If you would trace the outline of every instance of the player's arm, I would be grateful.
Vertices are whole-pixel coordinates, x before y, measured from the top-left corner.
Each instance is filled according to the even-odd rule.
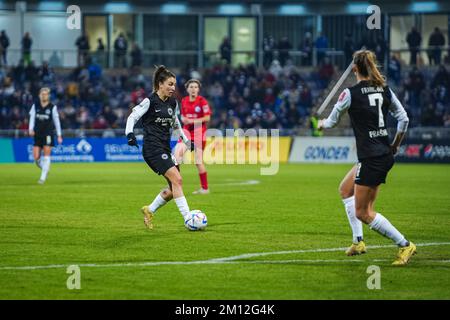
[[[174,119],[173,124],[173,128],[174,130],[178,130],[180,134],[180,137],[187,147],[191,150],[195,149],[194,148],[194,145],[192,141],[186,137],[186,136],[180,122],[178,117],[179,111],[179,106],[177,101],[175,113],[173,114]]]
[[[201,124],[205,122],[209,122],[211,117],[210,115],[208,115],[195,119],[193,119],[193,122],[194,124],[197,123]]]
[[[194,120],[194,124],[198,123],[201,124],[207,122],[209,122],[211,118],[211,110],[208,103],[206,99],[203,98],[202,100],[203,104],[202,106],[203,116]]]
[[[183,123],[188,124],[200,124],[200,125],[206,122],[209,122],[211,117],[210,115],[207,115],[202,117],[194,119],[190,119],[185,117],[182,117],[182,119]]]
[[[318,127],[319,130],[335,127],[339,122],[342,116],[349,108],[351,104],[351,95],[349,89],[345,89],[340,95],[338,100],[334,106],[332,111],[327,119],[319,120]]]
[[[134,107],[131,113],[128,117],[127,120],[125,133],[127,137],[128,141],[128,145],[138,147],[137,141],[133,131],[134,131],[134,127],[135,125],[144,114],[149,110],[150,105],[150,101],[147,97],[138,105]]]
[[[63,140],[62,137],[62,133],[60,120],[59,115],[57,110],[57,106],[54,106],[52,110],[52,117],[53,121],[57,134],[58,143],[61,144]]]
[[[30,117],[29,124],[29,134],[30,136],[34,136],[35,132],[34,133],[35,121],[35,117],[36,113],[35,109],[35,105],[33,104],[31,108],[29,113]]]
[[[401,143],[406,133],[409,123],[409,119],[407,114],[401,103],[398,99],[393,91],[389,88],[391,95],[391,104],[389,107],[389,111],[392,116],[395,117],[398,122],[397,127],[397,131],[393,141],[391,145],[392,151],[395,156]]]

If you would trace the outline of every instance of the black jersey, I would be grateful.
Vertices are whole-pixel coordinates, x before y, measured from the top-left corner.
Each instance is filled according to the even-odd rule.
[[[169,98],[165,101],[162,101],[156,93],[152,93],[149,99],[149,107],[147,112],[142,117],[142,121],[144,132],[144,145],[150,149],[170,149],[171,130],[173,126],[175,113],[177,106],[177,102],[175,98]]]
[[[333,127],[338,123],[342,113],[347,110],[348,111],[356,140],[358,160],[374,157],[382,156],[391,153],[390,142],[387,129],[387,116],[388,110],[398,121],[398,131],[405,132],[408,124],[408,118],[406,113],[400,102],[392,91],[388,86],[382,87],[372,87],[368,81],[361,81],[356,85],[344,90],[341,94],[338,101],[329,117],[323,122],[324,128],[329,128]]]
[[[45,108],[41,106],[40,102],[36,102],[32,107],[30,111],[30,130],[34,130],[34,131],[37,136],[45,136],[54,135],[55,131],[55,121],[57,117],[59,124],[59,119],[57,116],[57,111],[56,107],[50,102]]]
[[[149,98],[144,99],[139,105],[135,107],[127,122],[126,134],[133,132],[134,124],[141,118],[144,131],[144,149],[157,153],[162,152],[170,152],[171,129],[180,129],[181,127],[177,117],[178,103],[176,99],[170,96],[166,101],[162,101],[160,97],[156,93],[152,93]],[[186,138],[181,130],[181,133],[185,142]]]
[[[376,87],[372,86],[366,81],[362,81],[349,89],[351,96],[351,103],[348,111],[356,139],[358,158],[361,159],[385,155],[391,153],[390,142],[387,129],[387,117],[388,109],[391,104],[391,93],[388,87]]]

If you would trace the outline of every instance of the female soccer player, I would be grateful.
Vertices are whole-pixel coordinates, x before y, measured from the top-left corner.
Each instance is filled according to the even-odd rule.
[[[357,79],[357,85],[343,90],[328,119],[320,120],[319,128],[331,128],[336,126],[344,112],[348,111],[356,139],[358,164],[351,169],[340,184],[340,191],[353,233],[353,245],[346,251],[347,255],[358,255],[366,252],[361,221],[368,225],[372,229],[394,241],[399,247],[397,258],[392,265],[406,265],[410,259],[416,252],[416,246],[405,238],[384,216],[374,210],[374,205],[380,184],[385,182],[386,177],[394,162],[394,157],[405,134],[409,121],[407,114],[394,93],[387,85],[376,64],[376,59],[373,52],[366,50],[361,50],[354,53],[353,70]],[[398,121],[397,132],[392,143],[390,143],[386,126],[386,119],[388,110]]]
[[[199,95],[201,85],[200,80],[192,79],[186,82],[185,86],[189,95],[183,98],[181,110],[182,121],[184,125],[183,130],[189,134],[188,136],[194,143],[196,151],[195,154],[195,161],[200,178],[201,188],[193,193],[196,194],[208,194],[209,192],[207,177],[207,172],[203,160],[203,153],[206,143],[206,139],[205,135],[206,131],[206,124],[210,121],[211,113],[207,100],[203,97]],[[175,157],[180,164],[187,149],[184,143],[180,140],[175,149]]]
[[[54,131],[56,130],[58,144],[61,144],[63,140],[62,138],[61,127],[58,113],[57,106],[52,104],[49,100],[50,93],[50,89],[46,87],[40,89],[39,98],[40,101],[32,105],[30,112],[29,131],[29,135],[34,138],[33,156],[36,164],[41,170],[41,175],[38,183],[43,184],[45,183],[50,167],[51,159],[50,157],[52,148],[54,145]],[[44,154],[43,158],[41,160],[41,153],[42,149]]]
[[[153,228],[152,220],[157,210],[173,198],[180,212],[185,219],[190,212],[188,204],[183,193],[182,184],[182,178],[178,169],[176,161],[171,154],[170,144],[171,136],[171,129],[179,129],[183,141],[191,148],[193,145],[189,139],[185,136],[177,117],[178,102],[173,96],[176,84],[176,76],[164,66],[159,66],[155,71],[153,77],[153,93],[134,108],[127,120],[126,129],[126,133],[129,145],[134,146],[138,146],[136,138],[133,132],[134,126],[138,120],[142,118],[144,133],[143,157],[150,168],[156,173],[165,177],[168,183],[168,187],[159,194],[149,206],[144,206],[141,210],[144,215],[144,223],[149,229]]]

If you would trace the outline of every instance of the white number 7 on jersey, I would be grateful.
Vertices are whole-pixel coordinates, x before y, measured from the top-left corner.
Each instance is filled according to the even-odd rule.
[[[382,111],[383,97],[381,93],[373,93],[375,94],[370,94],[368,95],[369,101],[370,106],[374,107],[378,107],[379,122],[379,126],[380,128],[385,126],[383,115]]]

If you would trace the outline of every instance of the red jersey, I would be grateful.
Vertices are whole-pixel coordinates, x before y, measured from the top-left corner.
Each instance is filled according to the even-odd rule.
[[[197,96],[195,100],[191,102],[189,96],[182,98],[181,105],[181,115],[186,118],[191,119],[196,119],[211,115],[211,111],[207,101],[203,96]],[[193,124],[189,125],[184,125],[183,128],[191,132],[194,130],[194,125]],[[202,131],[205,132],[206,130],[206,122],[202,122]]]

